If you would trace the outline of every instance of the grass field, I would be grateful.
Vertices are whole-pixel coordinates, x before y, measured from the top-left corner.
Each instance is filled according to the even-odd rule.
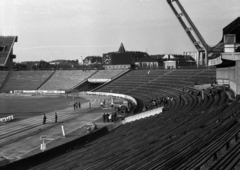
[[[80,101],[81,103],[85,103],[86,99],[80,97],[73,100],[72,98],[60,97],[52,96],[0,96],[0,118],[12,115],[17,119],[23,119],[42,114],[48,112],[68,107],[74,101]]]

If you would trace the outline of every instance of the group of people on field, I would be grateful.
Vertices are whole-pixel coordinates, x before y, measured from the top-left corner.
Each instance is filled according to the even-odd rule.
[[[103,116],[103,122],[105,123],[112,122],[116,122],[117,120],[117,112],[111,112],[109,113],[104,113]]]
[[[80,101],[78,102],[74,102],[73,106],[74,110],[82,108],[81,107],[81,102]]]
[[[79,109],[81,109],[81,102],[80,101],[78,102],[74,102],[73,106],[74,110]],[[88,101],[89,107],[90,109],[91,107],[91,101]]]

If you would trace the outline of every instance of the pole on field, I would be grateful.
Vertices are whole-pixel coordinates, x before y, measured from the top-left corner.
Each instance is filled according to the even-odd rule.
[[[46,149],[46,144],[44,143],[44,139],[42,144],[41,145],[41,149],[43,153]]]
[[[63,137],[65,137],[65,133],[63,125],[61,126],[62,128]]]

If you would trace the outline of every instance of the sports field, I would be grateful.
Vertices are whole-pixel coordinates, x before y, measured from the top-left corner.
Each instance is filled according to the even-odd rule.
[[[73,99],[71,97],[55,96],[0,96],[0,118],[12,115],[16,118],[14,119],[19,120],[23,119],[42,114],[48,112],[65,108],[71,106],[74,101],[83,103],[87,102],[87,100],[83,98],[80,97]]]

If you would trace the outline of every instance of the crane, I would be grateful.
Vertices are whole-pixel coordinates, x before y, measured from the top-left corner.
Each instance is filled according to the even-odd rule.
[[[218,56],[219,56],[223,49],[223,43],[221,42],[211,48],[206,42],[189,16],[179,1],[180,0],[167,0],[167,2],[175,15],[192,42],[198,51],[198,57],[197,62],[199,65],[199,59],[202,58],[202,62],[203,61],[205,62],[200,64],[203,64],[208,65],[208,59],[209,57],[214,58]],[[181,12],[179,13],[176,9],[173,4],[173,2],[175,2]],[[183,19],[184,16],[188,23],[185,23]]]

